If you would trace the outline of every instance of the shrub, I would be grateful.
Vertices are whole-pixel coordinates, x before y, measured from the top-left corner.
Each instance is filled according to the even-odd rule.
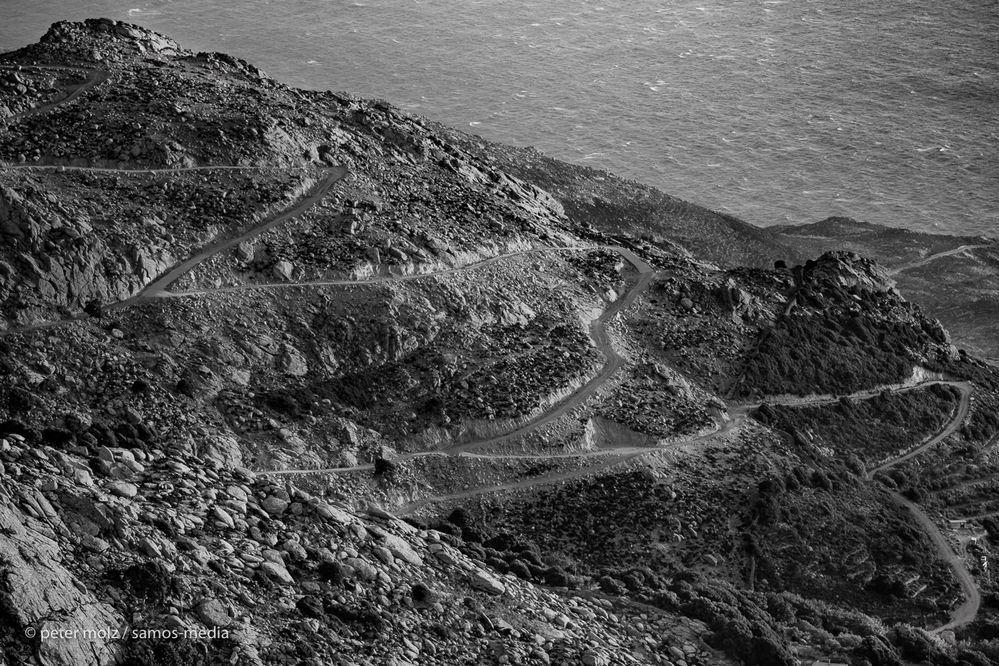
[[[166,568],[162,563],[154,561],[131,565],[123,569],[112,569],[107,572],[106,577],[110,580],[120,585],[133,595],[136,599],[158,605],[164,604],[169,596],[176,590],[176,579]]]
[[[550,567],[544,571],[544,579],[546,584],[557,587],[568,587],[570,582],[568,576],[565,571],[558,567]]]
[[[44,443],[55,448],[64,448],[71,445],[75,442],[75,435],[69,431],[55,428],[46,428],[41,431],[41,436]]]
[[[499,573],[504,574],[509,570],[509,566],[506,561],[498,557],[491,556],[486,559],[486,563],[498,571]]]
[[[285,393],[275,393],[267,396],[264,400],[264,404],[271,409],[281,414],[292,417],[297,417],[301,412],[301,406],[295,398]]]
[[[901,657],[891,644],[885,639],[879,636],[867,636],[862,641],[859,647],[855,648],[852,654],[852,658],[856,661],[865,659],[873,666],[902,666]]]
[[[920,662],[930,660],[937,656],[938,650],[928,635],[923,631],[907,624],[896,624],[888,634],[889,640],[897,647],[900,654],[903,659]]]
[[[763,394],[797,393],[802,395],[815,392],[850,393],[875,385],[899,381],[911,373],[913,361],[901,351],[926,345],[926,335],[911,326],[865,314],[852,318],[843,326],[841,315],[823,312],[817,314],[785,317],[763,338],[756,353],[747,360],[740,389],[741,396],[749,396],[754,390]]]
[[[344,566],[337,562],[323,562],[318,566],[317,571],[320,579],[332,584],[341,585],[345,579]]]
[[[509,571],[515,574],[516,576],[525,580],[529,580],[533,577],[531,571],[527,564],[521,560],[516,559],[509,563]]]
[[[451,512],[448,517],[449,522],[460,527],[464,527],[470,523],[468,511],[461,507],[458,507]]]
[[[462,528],[461,532],[461,536],[464,541],[478,544],[482,542],[484,537],[480,531],[472,527],[466,527],[468,526]]]
[[[870,581],[867,586],[870,590],[887,597],[904,598],[906,595],[906,589],[904,583],[898,579],[892,578],[883,574],[879,574]]]
[[[435,596],[428,586],[422,583],[415,583],[411,588],[411,596],[414,602],[421,605],[433,604],[436,600]]]
[[[621,582],[608,575],[604,575],[597,582],[600,589],[605,593],[617,595],[622,595],[626,593],[627,589]]]
[[[397,469],[396,464],[385,458],[379,457],[374,462],[374,473],[376,477],[380,477],[387,481],[390,481],[394,479]]]
[[[152,387],[146,379],[139,378],[134,381],[131,387],[132,392],[137,395],[148,395],[151,391]]]
[[[37,408],[40,403],[38,397],[31,392],[18,387],[12,387],[8,393],[6,403],[9,410],[13,413],[25,413]]]

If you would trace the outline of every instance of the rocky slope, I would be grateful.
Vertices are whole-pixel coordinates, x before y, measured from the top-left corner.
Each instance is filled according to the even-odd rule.
[[[933,316],[943,321],[957,344],[971,352],[995,362],[999,357],[999,281],[999,245],[994,238],[928,234],[858,222],[848,218],[829,218],[815,224],[772,228],[784,242],[806,252],[819,253],[833,249],[846,249],[866,255],[889,267],[899,287],[907,297]]]
[[[380,102],[288,88],[243,61],[221,54],[194,53],[140,26],[93,20],[55,24],[39,43],[0,57],[0,366],[0,664],[789,664],[814,662],[984,664],[997,659],[992,508],[975,484],[995,467],[999,372],[954,345],[941,324],[904,298],[891,271],[851,251],[804,254],[800,233],[763,231],[634,183],[458,133]]]

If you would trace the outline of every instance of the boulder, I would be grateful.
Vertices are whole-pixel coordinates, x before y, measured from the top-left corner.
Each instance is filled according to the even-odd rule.
[[[469,582],[473,588],[493,595],[502,595],[506,590],[505,585],[495,577],[488,573],[480,570],[473,574]]]
[[[266,561],[260,564],[259,571],[265,576],[284,584],[292,585],[296,582],[288,571],[286,567],[278,563],[270,561]]]
[[[109,638],[108,632],[123,628],[124,620],[112,607],[97,600],[60,562],[63,557],[56,542],[36,529],[30,520],[16,509],[4,503],[0,505],[0,611],[21,635],[29,628],[38,635],[68,636],[39,641],[37,651],[38,660],[47,666],[103,666],[115,662],[117,653],[113,640]],[[93,629],[107,630],[102,634],[92,634]]]
[[[226,607],[219,600],[212,598],[203,600],[196,608],[195,612],[199,620],[209,627],[227,627],[233,622]]]

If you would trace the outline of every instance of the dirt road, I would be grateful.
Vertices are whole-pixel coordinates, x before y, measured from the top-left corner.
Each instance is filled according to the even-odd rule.
[[[218,240],[202,248],[197,252],[148,284],[138,293],[130,298],[110,306],[105,310],[115,310],[133,305],[142,300],[158,297],[168,289],[171,284],[209,258],[233,247],[242,242],[260,235],[291,218],[297,217],[319,202],[333,185],[347,174],[346,167],[334,167],[329,169],[326,177],[314,188],[310,194],[288,209],[247,229],[236,235]]]
[[[621,312],[630,307],[642,292],[648,287],[655,275],[653,269],[642,259],[629,249],[617,246],[607,246],[602,249],[614,251],[620,254],[639,271],[639,277],[626,293],[615,301],[591,324],[589,334],[594,346],[605,358],[605,363],[597,374],[559,404],[531,422],[513,430],[509,433],[453,446],[448,450],[452,452],[470,451],[503,444],[518,439],[555,421],[583,405],[615,372],[626,364],[626,359],[612,346],[606,325]]]
[[[938,633],[968,624],[975,619],[981,603],[981,597],[974,578],[963,561],[955,552],[945,537],[934,522],[923,509],[897,492],[890,492],[890,498],[908,511],[931,540],[940,558],[950,566],[964,594],[964,602],[952,611],[950,620],[942,626],[933,629],[931,633]],[[966,382],[947,382],[959,387],[962,393],[961,401],[950,422],[934,436],[908,452],[867,471],[867,477],[871,479],[876,472],[886,470],[919,454],[943,440],[959,428],[967,416],[970,404],[971,385]]]
[[[893,275],[926,265],[944,257],[956,255],[972,249],[977,249],[989,247],[991,245],[983,244],[965,244],[953,249],[930,255],[922,259],[895,267],[889,270],[889,274]]]
[[[103,70],[93,70],[88,73],[86,80],[83,83],[76,87],[64,98],[21,112],[12,115],[1,121],[8,125],[15,123],[30,117],[46,113],[58,107],[72,102],[88,90],[110,78],[110,72]]]
[[[921,444],[915,447],[904,454],[883,463],[867,471],[868,479],[878,472],[891,468],[900,463],[919,455],[926,450],[934,446],[952,434],[961,427],[968,414],[970,408],[971,384],[967,382],[951,381],[935,381],[936,384],[945,384],[957,387],[961,393],[961,399],[953,417],[947,425],[935,435],[931,437]]]
[[[159,297],[172,283],[209,258],[235,246],[303,213],[321,200],[332,186],[347,174],[346,167],[333,167],[328,169],[326,177],[306,196],[289,208],[231,237],[220,239],[202,248],[190,257],[156,278],[137,293],[130,298],[101,308],[104,313],[135,305],[145,300]],[[1,338],[44,330],[76,321],[89,319],[90,315],[81,313],[71,317],[53,321],[36,323],[0,331]],[[184,169],[144,170],[148,172],[173,172],[223,168],[227,167],[193,167]],[[79,167],[77,169],[91,171],[122,171],[110,169],[98,169]],[[5,166],[0,168],[20,168]],[[247,167],[229,167],[243,169]]]

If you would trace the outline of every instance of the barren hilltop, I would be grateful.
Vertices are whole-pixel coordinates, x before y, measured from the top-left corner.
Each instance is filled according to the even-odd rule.
[[[242,60],[218,53],[194,53],[142,27],[102,19],[54,24],[39,43],[0,56],[0,487],[0,665],[394,664],[783,665],[820,663],[985,665],[999,662],[999,494],[999,371],[981,358],[995,355],[994,240],[920,235],[835,218],[800,228],[760,229],[612,175],[480,139],[368,99],[288,88]]]

